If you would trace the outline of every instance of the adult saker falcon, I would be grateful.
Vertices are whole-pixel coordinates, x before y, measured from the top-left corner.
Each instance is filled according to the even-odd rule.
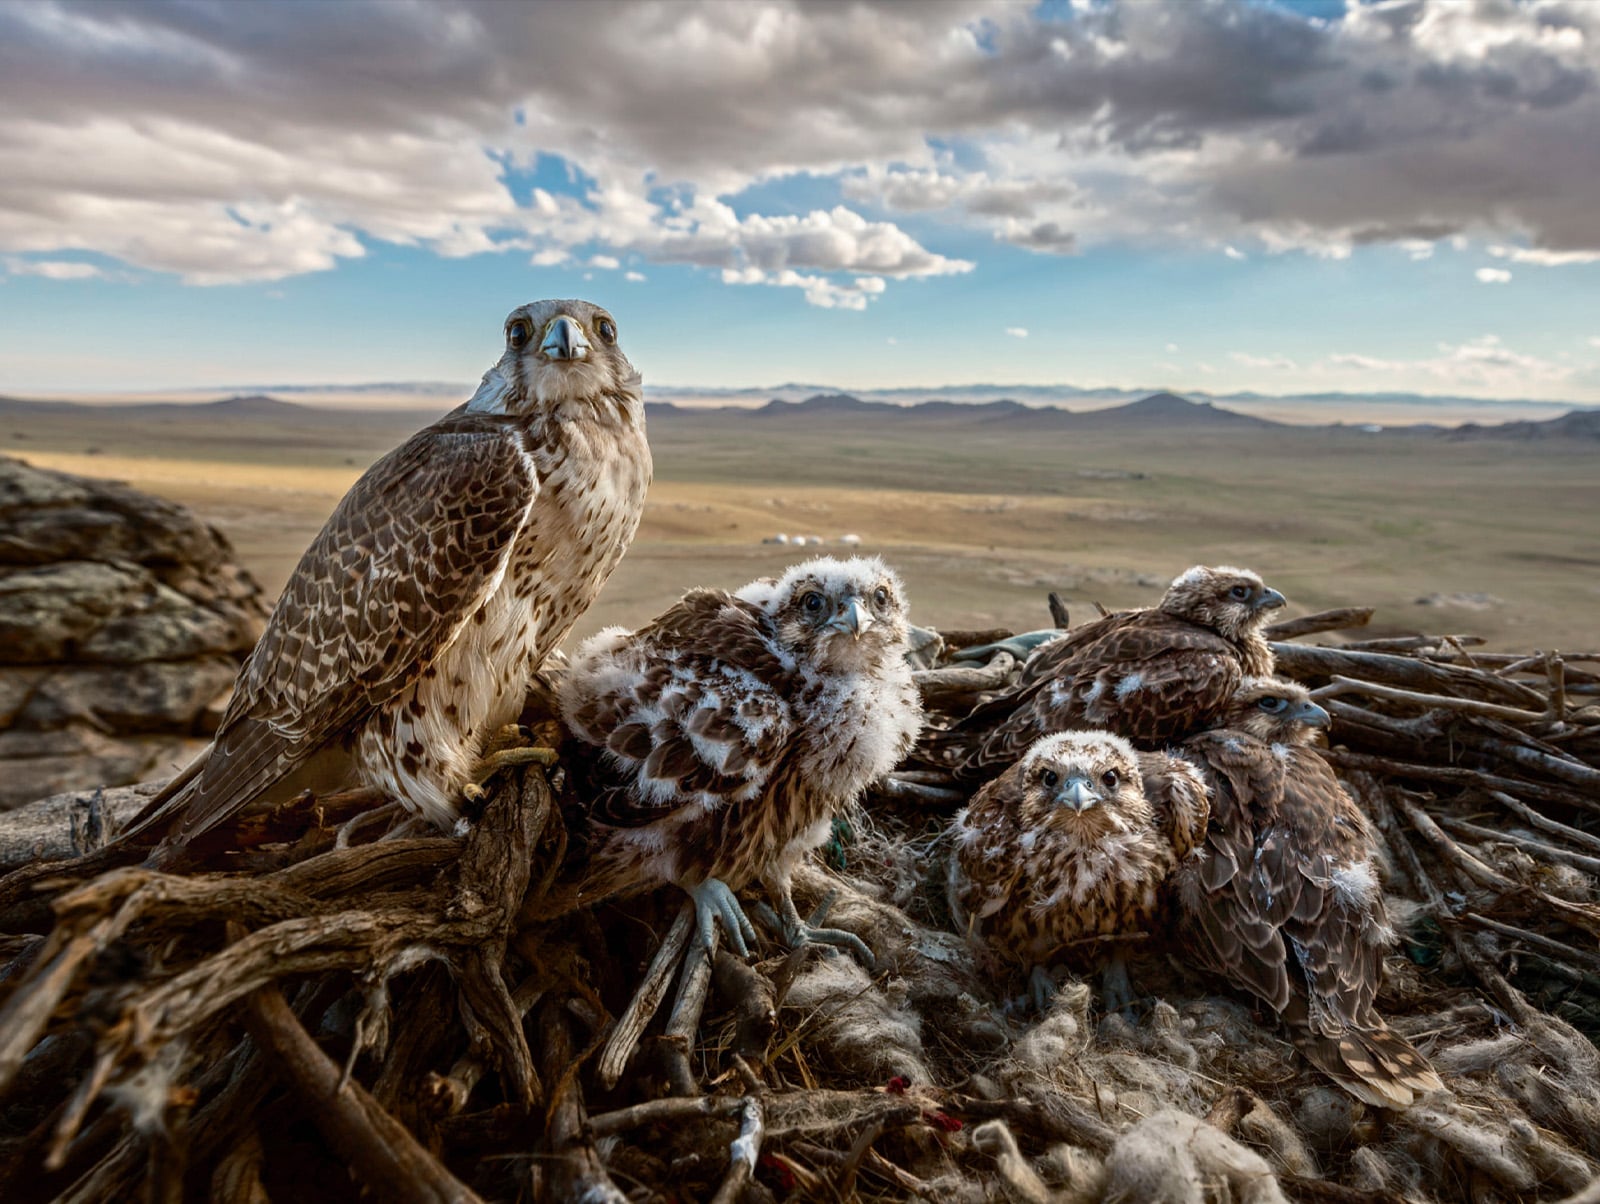
[[[778,579],[757,581],[735,593],[697,589],[637,633],[611,628],[585,641],[558,685],[563,718],[575,738],[595,750],[579,794],[587,800],[588,851],[578,880],[554,892],[539,912],[546,917],[632,891],[674,882],[695,899],[702,939],[709,945],[719,920],[733,946],[743,952],[754,932],[733,892],[760,882],[778,900],[784,934],[792,945],[808,940],[847,945],[871,960],[865,945],[849,934],[814,928],[799,918],[788,885],[794,865],[827,839],[834,817],[905,755],[921,727],[921,702],[905,657],[908,634],[904,586],[879,558],[819,558],[792,567]],[[582,776],[582,758],[569,743],[563,760]]]
[[[376,462],[344,496],[291,575],[262,636],[237,677],[233,694],[211,747],[139,815],[127,838],[163,833],[181,847],[261,798],[351,775],[442,827],[451,825],[464,790],[474,782],[485,737],[518,716],[532,675],[587,609],[633,539],[652,472],[639,375],[622,352],[615,320],[606,310],[582,300],[546,300],[522,306],[505,319],[505,350],[471,399]]]
[[[1016,761],[1038,739],[1053,732],[1104,727],[1142,748],[1159,748],[1188,733],[1212,726],[1244,677],[1270,675],[1274,659],[1261,631],[1271,611],[1284,605],[1285,598],[1248,569],[1194,566],[1175,579],[1156,607],[1113,614],[1074,629],[1038,647],[1026,661],[1018,682],[947,729],[927,733],[915,759],[951,770],[962,781],[990,779]]]
[[[1388,1027],[1374,1007],[1385,949],[1393,942],[1374,865],[1377,842],[1368,821],[1311,743],[1330,718],[1301,685],[1268,678],[1244,681],[1226,715],[1226,727],[1192,736],[1179,751],[1202,771],[1213,802],[1202,857],[1184,866],[1176,879],[1184,947],[1203,967],[1256,996],[1278,1014],[1307,1059],[1355,1096],[1372,1105],[1401,1108],[1443,1085],[1420,1052]]]
[[[1053,961],[1106,962],[1105,989],[1108,1010],[1126,1005],[1132,999],[1119,945],[1104,938],[1149,936],[1166,907],[1168,879],[1204,839],[1209,808],[1205,785],[1193,765],[1166,753],[1138,753],[1126,740],[1105,731],[1073,731],[1042,737],[1004,774],[985,785],[951,824],[953,848],[946,885],[954,924],[979,947],[1030,972],[1029,989],[1034,1002],[1042,1008],[1055,989],[1047,968]]]

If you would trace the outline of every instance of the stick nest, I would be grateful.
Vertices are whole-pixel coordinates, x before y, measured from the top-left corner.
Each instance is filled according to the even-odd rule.
[[[1382,832],[1390,909],[1403,940],[1389,960],[1380,1010],[1430,1057],[1450,1088],[1401,1114],[1367,1109],[1316,1076],[1267,1018],[1201,980],[1155,941],[1133,970],[1146,999],[1135,1021],[1095,1015],[1087,986],[1069,983],[1046,1016],[1016,1017],[1004,1005],[1016,986],[979,965],[943,915],[940,792],[875,794],[839,824],[825,860],[797,876],[797,896],[868,942],[877,968],[813,947],[791,954],[769,944],[752,963],[699,948],[681,895],[665,890],[538,925],[517,920],[582,855],[560,766],[504,772],[461,836],[417,835],[398,806],[363,792],[302,800],[242,825],[192,873],[154,873],[91,830],[83,857],[19,870],[0,882],[0,1082],[0,1199],[129,1200],[520,1200],[1391,1201],[1600,1199],[1600,904],[1600,656],[1485,654],[1467,637],[1419,637],[1318,647],[1289,640],[1363,625],[1371,612],[1348,610],[1287,622],[1273,631],[1280,673],[1307,683],[1335,718],[1329,759]],[[1016,672],[1011,656],[953,666],[950,653],[1005,633],[948,631],[919,677],[930,710],[955,716]],[[533,702],[525,720],[559,744],[550,716]]]

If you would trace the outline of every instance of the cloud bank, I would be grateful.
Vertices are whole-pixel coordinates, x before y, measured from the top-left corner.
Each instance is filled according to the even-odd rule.
[[[1581,0],[1383,0],[1326,21],[1243,0],[1173,4],[1077,2],[1057,13],[994,0],[833,4],[672,0],[531,5],[381,0],[287,6],[243,0],[132,3],[46,1],[0,6],[0,248],[7,270],[65,278],[89,274],[52,255],[84,251],[200,285],[283,279],[363,256],[373,242],[420,246],[445,256],[517,252],[538,265],[580,261],[603,271],[682,263],[712,271],[729,285],[791,288],[813,305],[860,310],[894,283],[974,270],[973,233],[1041,255],[1071,255],[1104,242],[1200,246],[1237,258],[1294,251],[1341,257],[1356,245],[1393,242],[1419,258],[1440,238],[1477,239],[1506,263],[1553,267],[1600,260],[1600,88],[1600,6]],[[779,206],[764,185],[805,179],[834,199],[800,211]]]

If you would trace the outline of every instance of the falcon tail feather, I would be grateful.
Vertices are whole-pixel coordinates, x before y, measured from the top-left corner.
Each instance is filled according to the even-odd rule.
[[[1387,1026],[1368,1029],[1349,1029],[1337,1036],[1322,1036],[1302,1030],[1295,1033],[1295,1043],[1308,1060],[1356,1098],[1375,1107],[1405,1109],[1423,1095],[1443,1089],[1443,1083],[1422,1054],[1405,1039]]]

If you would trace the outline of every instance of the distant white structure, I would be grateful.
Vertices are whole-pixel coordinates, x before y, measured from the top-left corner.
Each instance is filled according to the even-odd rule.
[[[856,547],[860,545],[862,541],[859,535],[852,533],[848,533],[839,537],[838,544],[851,547]]]
[[[791,542],[790,537],[784,533],[777,533],[777,534],[763,538],[762,543],[766,545],[786,545]]]

